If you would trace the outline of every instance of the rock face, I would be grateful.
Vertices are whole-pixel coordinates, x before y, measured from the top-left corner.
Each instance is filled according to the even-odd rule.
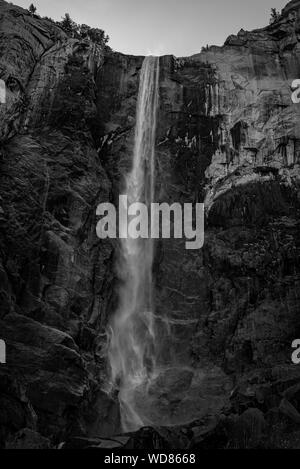
[[[103,59],[103,52],[93,44],[68,38],[61,29],[51,22],[32,17],[24,10],[0,1],[1,77],[7,84],[7,103],[1,106],[1,136],[0,261],[1,293],[0,326],[1,334],[7,343],[7,363],[0,368],[1,404],[1,426],[0,437],[2,446],[8,435],[26,427],[52,438],[54,444],[72,433],[87,435],[87,427],[95,434],[112,433],[116,430],[105,425],[107,413],[115,415],[112,420],[118,429],[118,411],[102,391],[101,372],[106,366],[102,357],[101,345],[107,311],[112,295],[112,267],[113,245],[98,240],[95,230],[96,206],[102,201],[110,198],[111,184],[97,153],[96,137],[98,133],[95,74]]]
[[[298,417],[300,368],[291,363],[291,342],[299,336],[300,241],[299,237],[300,183],[300,106],[291,102],[291,84],[300,74],[300,0],[289,2],[276,23],[263,29],[230,36],[223,47],[213,46],[190,58],[160,57],[160,103],[156,154],[157,202],[206,202],[205,245],[201,251],[187,251],[184,240],[157,241],[154,271],[161,362],[169,366],[168,372],[153,384],[152,400],[159,390],[160,416],[172,409],[172,428],[162,428],[166,421],[157,421],[157,430],[143,429],[124,443],[129,448],[150,444],[157,448],[263,447],[299,447]],[[55,445],[67,440],[80,442],[80,447],[101,446],[100,439],[120,432],[118,404],[104,393],[106,378],[105,327],[116,306],[115,286],[118,280],[114,267],[116,243],[96,238],[96,206],[103,201],[117,202],[132,155],[139,72],[144,58],[105,52],[91,42],[69,38],[55,23],[30,16],[26,11],[0,0],[0,76],[7,84],[7,103],[0,106],[0,337],[7,341],[7,365],[0,365],[0,445],[19,447],[22,434],[29,447]]]

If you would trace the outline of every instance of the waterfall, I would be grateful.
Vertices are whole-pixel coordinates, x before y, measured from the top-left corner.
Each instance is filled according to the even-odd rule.
[[[141,387],[147,387],[155,368],[155,339],[152,270],[154,248],[152,239],[133,239],[124,237],[121,241],[118,267],[121,283],[118,309],[110,324],[110,337],[108,353],[112,384],[114,388],[119,390],[119,396],[122,424],[124,431],[133,431],[146,424],[137,404],[136,395]],[[144,59],[141,71],[138,97],[133,158],[131,171],[127,176],[125,181],[128,204],[142,202],[149,207],[154,198],[155,178],[155,152],[156,120],[158,104],[159,72],[159,58],[150,56]]]

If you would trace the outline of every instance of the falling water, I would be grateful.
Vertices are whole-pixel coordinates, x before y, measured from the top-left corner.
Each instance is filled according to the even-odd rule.
[[[123,430],[128,431],[135,430],[146,424],[137,404],[136,394],[141,387],[147,387],[155,368],[155,336],[154,325],[152,271],[154,246],[151,239],[138,239],[126,238],[121,240],[121,250],[119,264],[119,272],[122,283],[119,294],[119,306],[110,326],[110,339],[108,357],[111,370],[112,385],[119,390],[119,398]],[[158,103],[159,58],[150,56],[144,59],[140,77],[135,134],[135,142],[131,172],[126,176],[126,194],[128,198],[128,204],[142,202],[149,206],[154,199],[155,171],[155,151],[156,119]]]

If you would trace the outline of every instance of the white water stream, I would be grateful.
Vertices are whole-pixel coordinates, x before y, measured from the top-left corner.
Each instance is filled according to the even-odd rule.
[[[111,379],[113,387],[119,390],[119,398],[123,431],[129,431],[136,430],[145,424],[136,404],[135,394],[137,389],[151,381],[151,377],[155,368],[155,339],[152,270],[154,249],[152,239],[133,239],[129,237],[121,240],[121,251],[118,268],[122,284],[120,288],[118,309],[110,325],[110,340],[108,354],[108,358],[111,371]],[[155,154],[156,122],[158,103],[159,73],[159,57],[148,56],[144,60],[140,77],[135,134],[135,141],[132,166],[131,172],[127,175],[125,193],[128,197],[128,205],[141,201],[149,207],[154,200],[155,172]],[[127,229],[126,222],[123,229]]]

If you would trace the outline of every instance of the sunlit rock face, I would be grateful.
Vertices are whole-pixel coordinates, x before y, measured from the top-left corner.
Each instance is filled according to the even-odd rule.
[[[161,370],[139,404],[156,430],[146,429],[117,444],[132,448],[278,447],[299,445],[296,426],[300,410],[299,386],[300,368],[291,364],[291,342],[299,336],[299,215],[300,107],[291,102],[291,82],[299,77],[300,0],[290,2],[277,23],[260,30],[230,36],[223,47],[212,47],[190,58],[160,57],[158,125],[156,143],[156,202],[206,202],[205,246],[199,251],[187,251],[184,240],[157,240],[153,267],[155,316],[158,326],[158,357]],[[99,437],[120,433],[119,411],[116,396],[106,396],[106,326],[117,308],[117,293],[120,286],[116,264],[117,242],[98,240],[95,230],[97,205],[103,201],[117,202],[131,167],[140,72],[144,58],[104,52],[88,42],[68,38],[59,27],[0,0],[0,78],[7,82],[7,103],[0,106],[0,338],[7,339],[8,364],[0,367],[0,445],[17,446],[24,432],[29,445],[52,446],[69,439],[69,446],[104,446]]]

